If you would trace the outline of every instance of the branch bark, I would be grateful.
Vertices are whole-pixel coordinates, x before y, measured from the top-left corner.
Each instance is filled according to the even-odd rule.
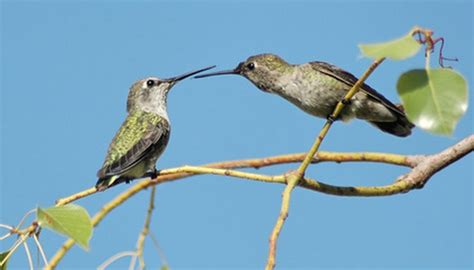
[[[424,158],[419,162],[417,166],[413,168],[410,172],[400,177],[397,181],[400,182],[406,182],[413,186],[419,187],[423,187],[425,184],[434,174],[468,154],[472,152],[474,147],[474,134],[465,138],[453,146],[437,154],[431,155]]]

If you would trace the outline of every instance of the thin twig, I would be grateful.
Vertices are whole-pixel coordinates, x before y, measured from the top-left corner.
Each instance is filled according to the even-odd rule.
[[[0,227],[3,228],[4,228],[11,231],[12,229],[13,231],[14,227],[4,224],[0,224]]]
[[[156,186],[153,186],[151,190],[150,199],[144,226],[142,232],[141,232],[137,241],[137,255],[139,262],[140,266],[140,270],[145,268],[145,264],[143,256],[144,244],[147,235],[148,235],[150,226],[152,213],[153,213],[155,196],[156,190]]]
[[[44,251],[40,242],[39,241],[39,240],[36,234],[33,234],[33,238],[38,249],[43,261],[45,265],[46,268],[48,265],[48,261]]]
[[[158,256],[160,257],[160,261],[161,261],[163,266],[168,266],[168,263],[163,251],[162,250],[159,244],[157,239],[152,231],[150,231],[149,235],[151,239],[153,244],[157,250]]]
[[[121,252],[114,255],[108,259],[103,263],[97,267],[97,270],[103,270],[111,264],[117,260],[124,257],[132,256],[132,257],[136,256],[136,253],[133,251],[124,251],[126,252]]]
[[[0,237],[0,241],[1,241],[11,236],[12,234],[13,233],[9,232],[4,235]]]
[[[135,194],[144,189],[150,186],[151,181],[141,181],[116,197],[111,201],[102,207],[102,209],[92,218],[91,222],[94,227],[98,225],[103,218],[114,209],[123,203]],[[45,267],[45,270],[49,270],[54,269],[59,262],[70,248],[75,244],[74,240],[68,238],[61,247],[51,259],[48,266]]]
[[[0,266],[3,266],[6,262],[20,245],[27,239],[27,236],[25,235],[21,235],[19,239],[17,239],[9,250],[8,254],[6,255],[0,263]]]
[[[9,237],[13,234],[12,232],[14,229],[14,227],[4,224],[0,224],[0,228],[4,228],[8,230],[9,230],[6,234],[0,237],[0,241],[5,239]]]
[[[16,227],[17,230],[21,229],[20,228],[23,224],[27,218],[27,217],[31,215],[31,214],[36,212],[36,209],[32,209],[26,213],[22,218],[19,223]]]
[[[175,169],[170,169],[162,171],[164,175],[169,174],[185,173],[190,174],[212,174],[216,175],[229,176],[237,178],[248,179],[265,182],[284,182],[284,176],[270,176],[259,174],[243,172],[234,170],[226,169],[211,168],[191,166],[186,165]]]
[[[76,200],[86,197],[97,192],[97,190],[95,187],[91,187],[93,188],[90,188],[74,194],[65,198],[59,199],[57,200],[55,205],[58,206],[64,205]]]
[[[25,241],[24,240],[23,245],[25,249],[25,251],[29,264],[30,270],[33,270],[34,268],[34,267],[31,254],[30,250],[28,246],[27,241]]]
[[[135,252],[135,253],[134,257],[133,255],[130,261],[129,268],[127,269],[131,270],[134,270],[136,265],[137,258],[138,258],[136,254],[136,250]]]

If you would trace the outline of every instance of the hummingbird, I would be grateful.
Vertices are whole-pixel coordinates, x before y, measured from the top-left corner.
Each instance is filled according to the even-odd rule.
[[[194,77],[199,78],[229,74],[240,75],[246,78],[262,91],[278,95],[282,97],[310,115],[331,120],[331,115],[337,103],[342,100],[346,94],[358,80],[354,75],[329,63],[317,61],[300,64],[290,64],[275,54],[258,54],[250,57],[237,65],[235,69],[203,74]],[[401,105],[394,104],[367,84],[363,84],[360,89],[344,108],[338,118],[345,122],[355,118],[364,120],[383,131],[401,137],[405,137],[411,134],[411,130],[414,126],[407,118]]]
[[[99,192],[122,182],[128,182],[134,179],[148,177],[154,178],[158,173],[155,166],[156,162],[167,146],[170,134],[170,121],[167,112],[167,96],[170,89],[178,82],[188,77],[215,67],[211,66],[174,77],[166,79],[162,79],[155,77],[149,77],[135,82],[130,88],[127,101],[127,111],[128,115],[113,139],[109,146],[106,157],[101,169],[97,172],[98,180],[95,187]]]

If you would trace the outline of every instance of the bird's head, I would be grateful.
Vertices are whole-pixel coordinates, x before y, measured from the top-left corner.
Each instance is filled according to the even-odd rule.
[[[236,68],[229,70],[221,71],[195,76],[195,78],[202,78],[212,76],[233,74],[236,75],[241,75],[245,77],[260,89],[267,92],[271,92],[272,84],[276,77],[280,76],[286,72],[289,72],[291,67],[287,62],[278,56],[273,54],[258,54],[250,57],[246,60],[238,64]]]
[[[216,66],[212,66],[201,69],[170,78],[166,79],[161,79],[157,77],[151,77],[145,78],[134,83],[130,88],[127,103],[127,112],[135,109],[142,109],[150,107],[161,106],[162,104],[166,104],[167,95],[170,89],[178,82],[184,79],[201,72],[206,71],[215,67]]]

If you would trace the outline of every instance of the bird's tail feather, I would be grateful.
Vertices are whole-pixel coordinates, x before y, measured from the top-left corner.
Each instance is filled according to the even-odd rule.
[[[372,124],[381,130],[387,133],[389,133],[396,136],[402,137],[406,137],[410,135],[411,133],[411,129],[416,126],[410,122],[407,118],[403,111],[404,111],[402,105],[398,104],[397,103],[397,108],[399,109],[401,113],[397,115],[397,120],[393,122],[380,122],[370,121],[371,125]]]
[[[98,192],[99,191],[103,191],[109,188],[122,182],[126,181],[128,180],[124,178],[119,176],[105,176],[107,177],[100,178],[97,182],[95,186]]]
[[[398,121],[394,122],[369,122],[384,132],[400,137],[406,137],[410,135],[411,134],[411,130],[414,126],[414,125],[408,122],[410,124],[408,124]]]

